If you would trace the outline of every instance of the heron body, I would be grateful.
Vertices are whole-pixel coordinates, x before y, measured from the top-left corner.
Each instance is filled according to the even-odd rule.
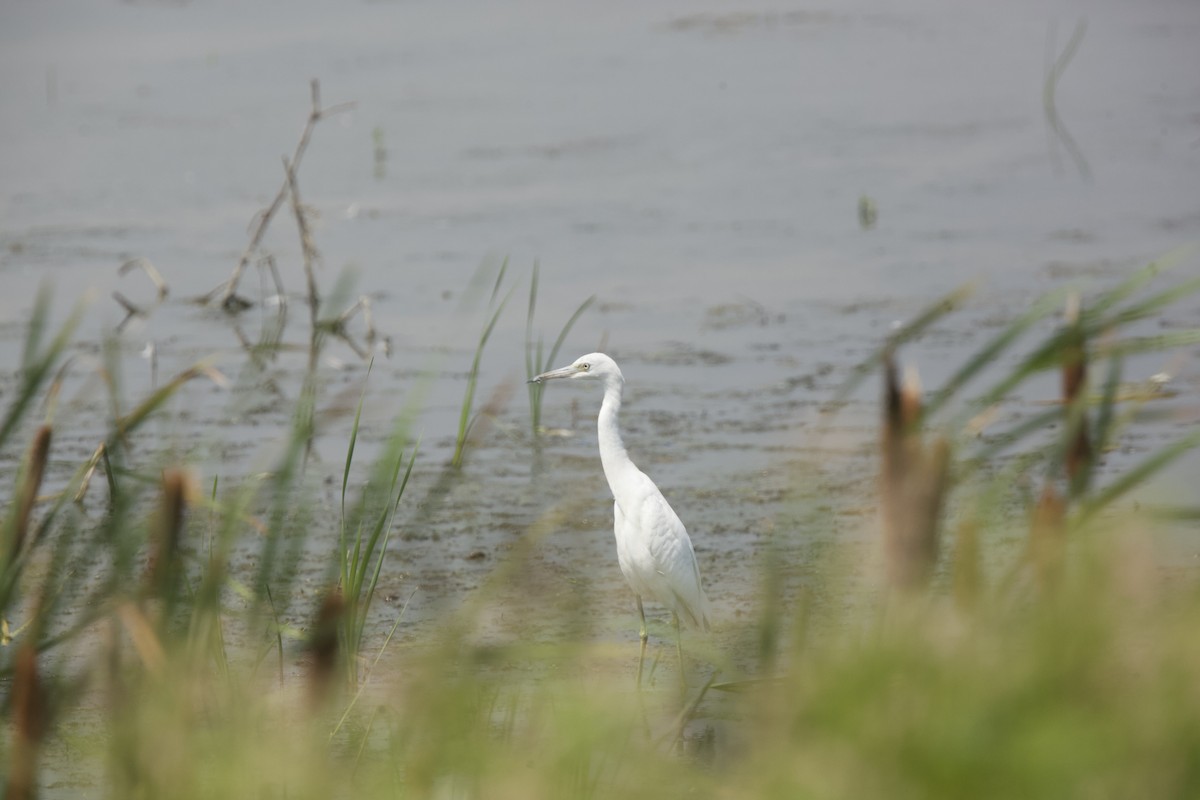
[[[709,627],[709,605],[701,584],[701,577],[691,541],[684,525],[652,480],[635,465],[627,453],[618,424],[624,381],[623,375],[614,360],[599,352],[580,357],[569,366],[539,375],[532,380],[537,383],[560,378],[599,380],[604,385],[604,396],[598,419],[598,440],[602,466],[614,500],[614,530],[619,567],[635,595],[642,624],[640,634],[644,649],[647,636],[642,601],[643,596],[653,598],[670,609],[675,617],[691,627],[707,631]]]

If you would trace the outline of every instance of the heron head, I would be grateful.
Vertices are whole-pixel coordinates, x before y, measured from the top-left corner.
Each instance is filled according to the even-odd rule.
[[[530,382],[540,384],[547,380],[564,378],[577,379],[594,379],[609,380],[614,378],[622,379],[621,373],[615,362],[607,355],[600,353],[592,353],[580,357],[568,366],[543,373],[532,378]]]

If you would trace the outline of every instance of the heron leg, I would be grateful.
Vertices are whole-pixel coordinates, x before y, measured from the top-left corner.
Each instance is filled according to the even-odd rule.
[[[640,641],[640,649],[639,662],[637,674],[637,687],[640,691],[642,678],[645,653],[647,645],[648,637],[642,599],[640,595],[636,595],[636,600],[640,618],[640,629],[639,633]]]

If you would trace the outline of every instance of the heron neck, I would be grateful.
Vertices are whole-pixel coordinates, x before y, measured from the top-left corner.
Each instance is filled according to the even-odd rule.
[[[598,419],[598,441],[602,465],[611,490],[616,496],[623,476],[635,467],[628,455],[619,430],[618,418],[622,400],[623,380],[619,377],[606,381],[605,392]]]

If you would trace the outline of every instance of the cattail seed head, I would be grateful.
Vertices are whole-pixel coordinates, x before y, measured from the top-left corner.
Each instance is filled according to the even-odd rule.
[[[927,582],[936,564],[938,553],[938,528],[946,488],[950,451],[949,442],[940,437],[927,447],[921,436],[920,423],[923,411],[919,378],[914,368],[907,370],[902,385],[893,358],[890,352],[885,358],[885,388],[881,479],[880,488],[885,557],[889,582],[894,588],[908,590],[920,588]]]

